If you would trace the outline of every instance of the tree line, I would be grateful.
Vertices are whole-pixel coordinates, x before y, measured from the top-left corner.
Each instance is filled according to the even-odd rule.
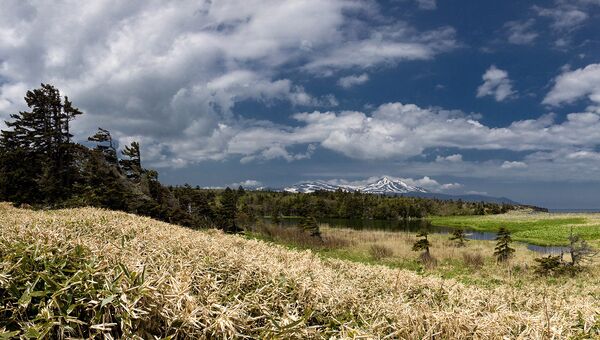
[[[301,194],[281,192],[269,192],[257,191],[240,198],[241,211],[256,216],[270,216],[275,219],[285,216],[314,216],[318,218],[380,219],[385,220],[421,218],[431,215],[445,216],[452,215],[480,215],[504,213],[519,207],[511,204],[500,204],[484,202],[471,202],[460,200],[443,200],[427,198],[379,195],[338,190],[334,192],[328,191],[319,191],[307,194]]]

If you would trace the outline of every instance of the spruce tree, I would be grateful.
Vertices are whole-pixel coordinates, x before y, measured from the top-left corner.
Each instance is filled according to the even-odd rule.
[[[112,137],[109,131],[105,129],[99,127],[97,132],[92,136],[88,137],[88,141],[92,141],[97,143],[96,150],[100,151],[105,157],[107,161],[112,164],[116,164],[118,160],[116,150],[113,143]]]
[[[504,262],[510,259],[515,251],[516,250],[510,247],[510,243],[512,243],[511,233],[505,228],[501,227],[497,234],[496,241],[497,241],[495,249],[494,254],[498,262]]]
[[[70,121],[82,113],[74,107],[67,97],[62,98],[58,89],[48,84],[41,84],[40,88],[26,92],[25,100],[30,110],[10,115],[11,121],[6,121],[7,130],[2,131],[0,138],[0,172],[0,177],[3,177],[3,194],[9,197],[3,197],[17,201],[42,202],[53,204],[68,198],[71,194],[77,169],[74,164],[72,153],[73,146],[71,142]]]
[[[456,245],[459,247],[463,247],[466,246],[466,243],[468,240],[465,233],[463,229],[458,228],[453,230],[449,239],[452,241],[456,241]]]
[[[278,225],[281,223],[280,212],[278,204],[277,206],[276,204],[272,211],[272,220],[271,220],[273,224]]]
[[[424,253],[428,256],[430,255],[430,251],[429,248],[431,247],[431,243],[428,239],[428,232],[424,231],[420,231],[417,235],[420,239],[417,240],[413,245],[412,250],[415,251],[424,251]]]
[[[300,226],[301,226],[303,230],[309,233],[311,237],[314,237],[321,238],[321,234],[319,226],[317,221],[315,217],[313,216],[307,216],[303,218],[303,219]]]
[[[139,181],[143,172],[143,169],[141,165],[141,161],[140,146],[138,142],[134,141],[130,145],[125,147],[121,154],[129,158],[120,160],[120,163],[127,177],[135,181]]]
[[[237,194],[238,198],[239,198],[245,195],[246,193],[246,192],[242,185],[239,185],[238,189],[237,190]]]
[[[222,228],[227,232],[237,232],[238,230],[236,223],[237,207],[237,193],[228,187],[222,192],[220,199],[220,203],[219,214],[218,218]]]

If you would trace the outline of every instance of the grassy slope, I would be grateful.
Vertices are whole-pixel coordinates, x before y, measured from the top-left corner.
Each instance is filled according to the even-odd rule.
[[[45,212],[36,212],[12,208],[7,204],[0,204],[0,339],[2,330],[56,338],[72,336],[81,338],[110,332],[113,337],[142,338],[173,336],[180,338],[234,337],[242,334],[255,337],[306,338],[373,336],[389,335],[395,338],[482,338],[549,338],[600,335],[598,285],[571,281],[558,286],[524,285],[520,287],[502,286],[488,289],[463,285],[452,280],[420,276],[412,272],[319,257],[309,251],[292,251],[286,248],[213,231],[195,231],[128,214],[88,208]]]
[[[430,217],[429,219],[433,225],[442,226],[467,228],[480,231],[496,231],[501,227],[507,227],[513,234],[513,239],[530,243],[541,245],[565,245],[570,232],[571,227],[573,227],[573,232],[579,234],[584,238],[595,244],[600,244],[600,214],[558,214],[515,212],[501,215],[469,216],[452,216],[442,217],[438,216]]]

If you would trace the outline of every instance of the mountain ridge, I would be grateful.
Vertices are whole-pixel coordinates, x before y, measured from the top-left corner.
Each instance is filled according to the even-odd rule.
[[[375,180],[362,184],[336,184],[321,180],[308,181],[302,182],[282,188],[281,191],[293,193],[312,193],[316,191],[335,191],[340,190],[348,192],[358,191],[356,192],[384,195],[402,195],[412,197],[430,198],[435,199],[449,200],[480,201],[495,203],[521,204],[507,197],[498,197],[475,194],[460,194],[454,195],[428,191],[422,187],[411,185],[400,179],[389,176],[383,176]]]
[[[382,176],[376,180],[362,184],[355,185],[351,184],[334,184],[321,180],[309,181],[298,183],[294,185],[283,188],[283,191],[295,193],[311,193],[317,191],[334,191],[338,190],[349,191],[358,191],[363,193],[382,194],[404,194],[412,192],[426,193],[430,192],[423,188],[416,186],[410,185],[400,179],[392,178],[388,176]]]

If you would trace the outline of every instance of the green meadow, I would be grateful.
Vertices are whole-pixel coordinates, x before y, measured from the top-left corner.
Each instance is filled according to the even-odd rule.
[[[520,211],[505,214],[477,216],[433,216],[429,218],[432,225],[469,229],[479,231],[485,231],[496,232],[500,227],[504,227],[511,231],[514,240],[545,246],[557,245],[565,245],[568,241],[571,230],[585,239],[596,245],[600,244],[600,214],[570,213],[547,213],[525,212]]]

